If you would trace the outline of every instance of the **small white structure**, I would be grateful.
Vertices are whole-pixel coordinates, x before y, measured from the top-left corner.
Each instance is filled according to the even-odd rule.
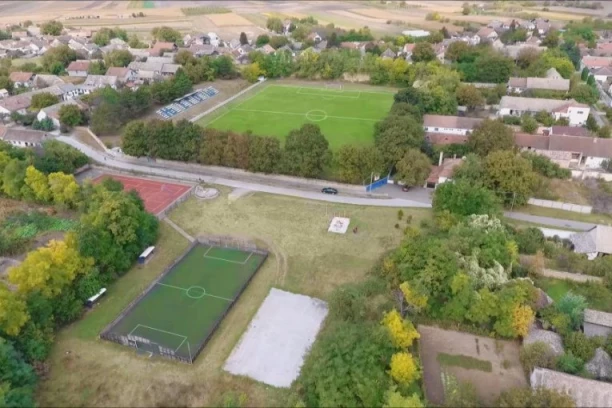
[[[339,217],[334,217],[332,220],[328,229],[328,232],[331,232],[341,234],[345,234],[348,229],[350,223],[350,219],[349,218]]]
[[[299,375],[306,354],[314,342],[328,311],[326,302],[306,296],[287,292],[272,288],[237,345],[225,363],[224,369],[235,375],[243,375],[272,386],[288,388]]]
[[[139,256],[138,261],[139,264],[143,264],[147,262],[149,260],[155,249],[155,246],[149,246],[149,247],[145,249],[141,255]]]
[[[432,34],[428,31],[424,30],[405,30],[401,33],[405,36],[409,36],[415,38],[426,37]]]
[[[93,307],[96,302],[105,294],[107,290],[106,288],[102,288],[98,293],[91,297],[86,301],[86,306],[90,308]]]
[[[569,122],[570,126],[581,126],[585,124],[590,112],[590,106],[578,102],[572,99],[568,100],[543,99],[539,98],[529,98],[509,96],[503,96],[499,104],[498,116],[502,117],[507,115],[514,116],[521,116],[524,114],[535,114],[541,111],[545,111],[551,114],[557,120],[561,118],[567,118]]]

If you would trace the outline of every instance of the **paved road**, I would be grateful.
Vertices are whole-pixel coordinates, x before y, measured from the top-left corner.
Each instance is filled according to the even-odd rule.
[[[550,226],[563,229],[567,228],[575,230],[587,230],[593,228],[596,224],[587,223],[576,221],[560,219],[548,217],[536,216],[522,213],[512,212],[505,212],[504,215],[509,218],[538,224]]]
[[[58,136],[58,140],[74,147],[88,156],[94,161],[106,167],[122,170],[186,181],[196,182],[201,181],[206,183],[215,184],[261,192],[330,202],[348,204],[393,207],[431,208],[431,203],[395,198],[370,198],[339,195],[325,195],[316,190],[312,191],[266,185],[235,180],[209,175],[197,168],[192,172],[164,168],[158,163],[155,167],[127,162],[119,158],[99,152],[75,139],[67,136]]]

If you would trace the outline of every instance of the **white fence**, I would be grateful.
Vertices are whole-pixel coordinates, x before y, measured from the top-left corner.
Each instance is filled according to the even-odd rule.
[[[579,213],[588,214],[592,212],[592,207],[574,204],[553,201],[540,199],[530,198],[527,203],[536,206],[557,209]]]
[[[261,84],[266,80],[264,79],[259,81],[229,98],[207,110],[188,120],[191,122],[195,122],[207,115],[211,113],[221,107],[224,106],[252,89]]]

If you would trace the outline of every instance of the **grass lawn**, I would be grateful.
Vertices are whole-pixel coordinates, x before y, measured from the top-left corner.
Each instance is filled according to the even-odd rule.
[[[438,353],[437,359],[441,366],[446,366],[461,367],[461,368],[478,370],[488,372],[492,372],[492,365],[490,361],[481,360],[473,357],[462,355],[451,354],[443,353]]]
[[[264,135],[275,136],[283,142],[290,131],[306,123],[314,123],[320,126],[333,151],[346,144],[363,145],[373,144],[373,132],[375,124],[387,115],[393,102],[393,93],[343,89],[334,89],[322,87],[265,84],[260,88],[256,88],[253,94],[201,119],[198,123],[205,127],[240,132],[252,131],[255,135]]]
[[[14,67],[20,66],[26,63],[33,63],[37,65],[42,65],[42,56],[37,56],[39,57],[27,58],[16,58],[11,60],[11,61],[12,66],[16,66]]]
[[[586,214],[578,213],[570,211],[541,207],[531,205],[527,205],[517,209],[516,211],[532,215],[577,221],[589,223],[602,224],[606,225],[612,223],[612,215],[597,213]]]
[[[228,392],[246,396],[247,400],[242,406],[289,406],[289,396],[296,390],[270,387],[244,377],[232,376],[221,368],[269,291],[271,287],[329,300],[330,293],[339,285],[363,280],[370,269],[381,256],[398,245],[402,234],[395,226],[398,209],[341,205],[258,193],[230,202],[228,196],[229,188],[218,186],[222,194],[213,201],[201,201],[191,198],[170,212],[170,218],[193,236],[207,233],[249,237],[268,247],[270,255],[215,332],[193,365],[139,356],[132,349],[99,339],[98,334],[174,260],[187,249],[188,242],[162,221],[156,255],[145,265],[134,268],[109,288],[108,296],[80,321],[59,332],[49,362],[51,368],[48,379],[39,385],[38,404],[45,406],[221,406]],[[341,235],[326,232],[333,215],[351,217],[351,227],[358,226],[360,232]],[[432,217],[429,210],[403,209],[405,214],[413,216],[412,224],[418,225],[422,219]]]
[[[120,336],[132,335],[146,338],[166,348],[172,349],[178,355],[191,361],[202,344],[213,332],[218,321],[240,295],[241,290],[265,259],[263,254],[225,248],[219,248],[202,245],[197,245],[167,274],[124,316],[109,331]]]
[[[566,293],[570,291],[575,294],[581,295],[585,297],[590,308],[608,312],[612,312],[612,291],[600,283],[594,282],[583,283],[551,278],[538,277],[535,281],[536,286],[542,288],[555,302],[560,300]]]

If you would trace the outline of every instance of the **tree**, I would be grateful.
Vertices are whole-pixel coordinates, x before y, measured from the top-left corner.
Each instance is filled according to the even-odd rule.
[[[245,32],[241,32],[239,38],[239,40],[241,45],[246,45],[248,44],[248,40],[247,36]]]
[[[300,129],[292,130],[287,137],[284,150],[284,164],[286,171],[290,174],[310,178],[315,178],[321,175],[325,166],[329,164],[332,156],[328,142],[322,133],[318,125],[310,124],[304,124]]]
[[[282,33],[283,31],[283,24],[280,18],[276,17],[269,17],[267,20],[266,24],[266,28],[277,33]]]
[[[569,94],[572,98],[581,103],[587,104],[591,105],[597,103],[599,98],[599,94],[596,87],[591,86],[583,83],[579,83],[572,87]]]
[[[52,73],[57,74],[58,69],[61,71],[71,63],[69,62],[75,61],[77,58],[76,52],[67,45],[61,45],[50,48],[43,56],[42,60],[42,64],[44,69]]]
[[[225,147],[223,159],[225,166],[236,168],[247,169],[249,166],[249,155],[250,141],[251,139],[249,134],[241,134],[233,132],[229,132],[227,139],[227,143]]]
[[[107,69],[105,65],[104,61],[92,61],[89,66],[87,73],[91,75],[105,75]]]
[[[436,59],[436,54],[431,44],[423,41],[415,44],[411,58],[413,62],[426,62],[431,61]]]
[[[486,176],[485,179],[485,184],[499,195],[506,204],[522,205],[530,198],[536,185],[537,179],[537,174],[533,171],[531,162],[510,150],[498,150],[489,154],[485,159],[484,164]]]
[[[420,373],[419,368],[412,355],[407,352],[400,352],[393,354],[390,364],[390,376],[401,385],[408,385],[420,378]]]
[[[0,89],[5,89],[10,93],[12,93],[14,88],[14,83],[10,80],[8,76],[0,76]]]
[[[29,319],[26,303],[23,299],[9,289],[4,283],[0,283],[0,329],[2,332],[12,336],[17,336],[22,328]]]
[[[334,156],[337,164],[339,177],[341,181],[356,184],[361,184],[365,182],[369,182],[373,177],[385,174],[384,160],[381,154],[375,147],[369,146],[356,146],[352,145],[343,145]]]
[[[420,148],[424,140],[424,132],[421,124],[416,121],[414,117],[410,116],[402,116],[390,115],[375,125],[374,135],[375,145],[382,155],[386,168],[389,169],[402,159],[407,151],[411,148],[417,149]]]
[[[60,107],[58,114],[60,124],[70,129],[76,126],[78,126],[84,123],[84,116],[83,112],[78,105],[72,104],[67,104]]]
[[[393,348],[384,329],[368,323],[349,323],[341,322],[320,333],[319,338],[305,361],[299,381],[303,393],[306,406],[338,406],[363,407],[382,406],[385,392],[391,385],[386,369],[387,363],[391,357]]]
[[[260,67],[259,63],[255,62],[250,64],[243,68],[242,72],[242,76],[248,81],[252,83],[253,83],[257,82],[259,77],[264,73],[262,69]]]
[[[461,85],[457,90],[457,100],[460,105],[468,107],[468,109],[474,109],[475,107],[484,105],[485,100],[481,93],[475,86],[471,85]],[[458,41],[457,43],[461,42],[462,41]]]
[[[564,314],[570,318],[570,325],[573,330],[578,330],[583,323],[584,315],[584,311],[588,305],[585,297],[568,292],[559,301],[554,304],[554,308],[560,313]]]
[[[26,294],[36,291],[49,298],[59,295],[65,287],[69,285],[79,274],[83,274],[93,266],[93,260],[81,257],[73,239],[68,238],[64,241],[51,240],[47,245],[30,252],[22,263],[8,271],[9,281],[17,287],[19,292]]]
[[[60,22],[56,20],[52,20],[47,22],[46,22],[41,25],[41,33],[44,35],[58,36],[61,35],[63,28],[63,24]]]
[[[35,119],[33,123],[32,124],[32,129],[37,130],[46,131],[50,131],[54,130],[55,126],[51,118],[47,117],[41,120]]]
[[[54,203],[62,205],[70,208],[76,205],[76,201],[78,196],[79,187],[73,175],[57,172],[56,173],[52,173],[48,175],[49,186]]]
[[[382,408],[424,408],[424,404],[416,393],[414,393],[410,396],[406,397],[402,396],[402,394],[395,389],[398,388],[394,386],[385,392],[385,402]]]
[[[422,186],[431,172],[431,164],[430,160],[426,155],[415,149],[409,149],[404,155],[403,157],[396,165],[397,172],[395,178],[408,186]]]
[[[550,29],[542,40],[541,45],[550,48],[556,48],[559,44],[559,35],[558,31],[554,29]]]
[[[461,59],[465,55],[470,52],[472,47],[463,41],[455,41],[450,44],[445,52],[445,58],[451,61],[455,62]]]
[[[393,345],[397,348],[404,349],[412,346],[413,342],[421,336],[419,334],[411,322],[402,318],[396,309],[384,314],[384,317],[381,323],[387,328]]]
[[[125,154],[136,157],[148,156],[150,154],[149,149],[149,143],[148,134],[145,128],[145,123],[142,121],[132,121],[125,126],[122,137],[122,149]]]
[[[32,95],[31,100],[30,110],[37,111],[46,107],[59,103],[59,98],[51,93],[46,92],[43,92]]]
[[[11,198],[17,198],[21,197],[22,189],[24,186],[24,182],[27,165],[25,161],[21,161],[17,159],[13,159],[5,166],[3,174],[3,190],[5,194]]]
[[[586,128],[591,131],[596,133],[599,128],[598,124],[592,113],[590,113],[587,119],[586,124]]]
[[[152,28],[152,34],[153,38],[159,41],[176,43],[178,44],[182,44],[182,35],[179,31],[167,26],[163,26],[159,27]]]
[[[468,145],[470,149],[480,156],[485,156],[492,152],[499,150],[511,150],[514,146],[514,139],[512,130],[499,120],[484,119],[473,131],[468,140]]]
[[[264,45],[269,43],[270,42],[270,38],[268,35],[264,34],[260,35],[256,38],[256,47],[261,47]]]
[[[50,201],[51,197],[51,193],[49,187],[47,176],[43,173],[39,171],[33,166],[29,165],[26,170],[25,184],[31,189],[34,194],[34,198],[39,201],[46,202]]]
[[[276,170],[279,162],[281,161],[282,153],[279,140],[273,137],[252,136],[250,141],[248,170],[253,172],[274,173]]]
[[[499,200],[493,192],[485,187],[469,181],[460,179],[452,182],[443,183],[435,191],[432,204],[435,212],[438,213],[445,211],[461,216],[469,216],[473,214],[478,214],[499,215],[501,211],[501,205]]]
[[[480,82],[497,83],[503,83],[507,82],[514,68],[514,62],[509,58],[497,53],[488,53],[477,59],[475,63],[476,77],[473,79]]]
[[[535,318],[535,314],[533,310],[528,306],[524,305],[515,305],[512,311],[512,325],[515,332],[518,336],[522,337],[526,337],[529,331],[529,328],[533,322]]]
[[[612,133],[612,127],[609,125],[604,125],[597,130],[597,136],[601,138],[610,138]]]
[[[535,388],[526,387],[524,388],[516,388],[502,392],[497,403],[497,407],[504,408],[573,408],[576,406],[574,400],[569,394],[560,392],[553,389],[541,387]]]
[[[182,65],[183,67],[188,64],[196,64],[199,62],[198,61],[189,50],[185,49],[180,49],[176,54],[174,58],[174,62],[177,64]]]
[[[5,407],[31,407],[36,405],[34,399],[34,392],[37,381],[37,377],[33,367],[24,360],[24,356],[16,350],[12,343],[4,339],[0,338],[0,377],[3,378],[2,387],[0,391],[0,400]]]
[[[57,172],[62,172],[68,174],[72,174],[79,168],[90,162],[87,156],[71,146],[56,140],[49,140],[44,142],[42,147],[43,153],[34,158],[34,167],[38,170],[46,174]]]
[[[526,114],[521,119],[521,130],[524,132],[529,133],[533,133],[538,129],[538,125],[537,121],[533,116]]]
[[[586,82],[590,74],[590,70],[586,67],[585,66],[581,72],[581,80]]]
[[[133,59],[133,55],[127,50],[116,49],[107,53],[104,58],[104,62],[107,67],[127,67]]]
[[[553,125],[555,121],[554,117],[551,114],[544,110],[540,110],[542,111],[537,112],[534,117],[535,117],[536,121],[547,127],[549,127]]]

